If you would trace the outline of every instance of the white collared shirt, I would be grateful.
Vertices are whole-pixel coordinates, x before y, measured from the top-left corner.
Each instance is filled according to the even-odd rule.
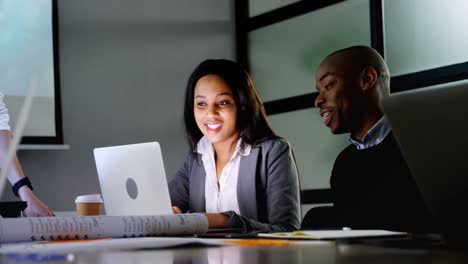
[[[202,137],[197,145],[197,152],[201,154],[204,167],[206,173],[205,184],[205,205],[207,213],[217,213],[229,211],[233,211],[240,214],[237,196],[237,186],[241,156],[248,156],[251,150],[251,146],[245,143],[241,149],[242,138],[239,138],[236,147],[230,160],[222,170],[218,188],[218,183],[216,171],[216,166],[214,156],[214,149],[212,145],[206,137]]]
[[[0,130],[10,130],[9,121],[9,113],[3,100],[4,96],[1,92],[0,94]]]
[[[381,143],[389,133],[391,131],[391,127],[385,116],[383,116],[366,134],[363,138],[362,142],[360,142],[356,140],[350,136],[349,140],[352,144],[356,146],[358,150],[360,150],[372,147],[377,145]]]

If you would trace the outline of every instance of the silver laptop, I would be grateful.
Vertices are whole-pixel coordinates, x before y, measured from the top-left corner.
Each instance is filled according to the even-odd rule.
[[[161,150],[160,146],[158,142],[146,143],[98,148],[94,148],[94,156],[105,208],[106,215],[149,215],[172,214],[171,204]]]
[[[468,81],[447,84],[427,89],[423,89],[391,95],[383,100],[384,111],[391,125],[402,152],[425,201],[432,213],[435,220],[439,223],[441,231],[450,242],[468,242],[468,218],[466,212],[468,204]]]

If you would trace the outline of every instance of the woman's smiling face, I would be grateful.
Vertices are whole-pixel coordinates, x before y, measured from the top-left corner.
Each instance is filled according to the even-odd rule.
[[[197,125],[202,133],[213,145],[226,143],[227,144],[231,144],[239,138],[240,132],[237,125],[237,106],[231,89],[223,79],[216,75],[206,75],[198,80],[194,92],[194,114]]]

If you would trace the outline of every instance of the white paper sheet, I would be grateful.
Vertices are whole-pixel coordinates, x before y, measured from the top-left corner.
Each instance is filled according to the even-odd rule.
[[[398,232],[383,230],[318,230],[316,231],[301,231],[278,233],[262,234],[262,233],[257,236],[261,237],[270,238],[295,239],[311,239],[315,240],[326,239],[337,239],[348,238],[371,237],[396,236],[402,236],[408,234],[403,232]]]

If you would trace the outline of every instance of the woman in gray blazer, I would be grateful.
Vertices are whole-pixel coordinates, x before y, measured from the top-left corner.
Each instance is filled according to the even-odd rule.
[[[197,66],[188,81],[185,97],[184,118],[187,137],[191,148],[181,168],[168,184],[174,213],[193,212],[203,212],[207,216],[210,228],[241,228],[247,231],[293,231],[300,227],[299,183],[297,170],[291,148],[287,141],[277,136],[270,127],[262,104],[259,99],[248,73],[237,63],[227,60],[206,60]]]

